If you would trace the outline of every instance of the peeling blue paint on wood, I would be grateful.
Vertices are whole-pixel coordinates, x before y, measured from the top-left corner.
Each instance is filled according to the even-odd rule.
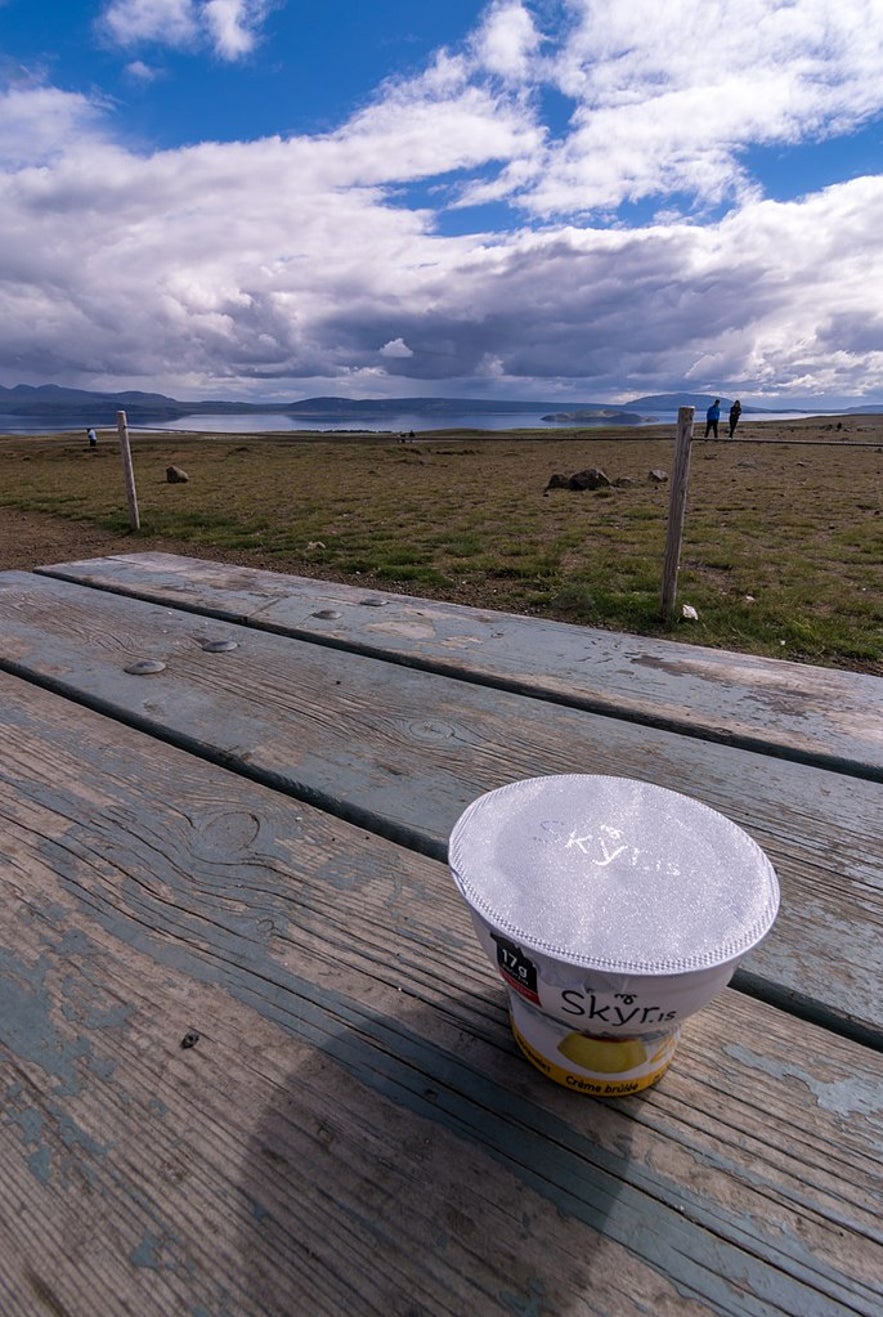
[[[155,1270],[160,1270],[162,1265],[158,1257],[158,1251],[162,1244],[161,1239],[155,1234],[148,1231],[144,1235],[136,1249],[132,1251],[131,1258],[132,1263],[135,1267]]]
[[[879,1128],[881,1135],[881,1149],[883,1149],[883,1087],[858,1075],[851,1079],[827,1081],[810,1073],[796,1060],[773,1058],[736,1044],[724,1044],[724,1050],[739,1061],[778,1079],[794,1079],[805,1087],[823,1109],[845,1118],[857,1113],[867,1117]]]
[[[26,1163],[32,1175],[43,1185],[50,1185],[52,1177],[51,1153],[47,1146],[40,1146],[28,1155]]]
[[[38,1065],[56,1080],[56,1091],[63,1096],[78,1093],[82,1085],[77,1062],[89,1055],[89,1044],[83,1039],[69,1040],[60,1033],[52,1021],[53,997],[45,978],[55,967],[55,962],[45,955],[34,965],[26,964],[7,948],[0,945],[0,1039],[18,1056]]]

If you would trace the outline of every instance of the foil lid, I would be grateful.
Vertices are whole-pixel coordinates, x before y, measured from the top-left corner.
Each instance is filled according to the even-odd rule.
[[[600,775],[558,775],[515,782],[478,798],[463,813],[450,835],[449,862],[455,882],[469,905],[490,925],[523,946],[572,964],[613,972],[660,975],[710,968],[738,958],[761,940],[776,919],[780,892],[773,865],[753,839],[733,822],[692,798],[645,782]]]

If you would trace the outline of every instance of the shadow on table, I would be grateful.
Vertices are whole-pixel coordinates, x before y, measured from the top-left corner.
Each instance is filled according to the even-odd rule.
[[[245,1285],[257,1308],[270,1314],[330,1309],[415,1314],[430,1311],[564,1312],[596,1289],[591,1270],[597,1250],[616,1250],[640,1224],[640,1202],[619,1211],[618,1196],[641,1197],[626,1180],[632,1124],[622,1107],[566,1092],[531,1069],[498,1017],[477,1033],[461,1031],[462,1016],[446,1016],[444,1039],[439,1039],[439,1008],[427,1006],[404,1010],[394,1017],[361,1010],[357,1021],[327,1031],[259,1117],[240,1185],[252,1212],[241,1238]],[[611,1237],[607,1224],[617,1212],[621,1219]]]

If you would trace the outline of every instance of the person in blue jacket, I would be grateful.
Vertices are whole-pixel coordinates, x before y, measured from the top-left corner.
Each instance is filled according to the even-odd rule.
[[[712,431],[715,439],[719,439],[718,429],[720,417],[720,399],[715,399],[711,406],[707,409],[706,418],[706,422],[705,439],[707,439]]]

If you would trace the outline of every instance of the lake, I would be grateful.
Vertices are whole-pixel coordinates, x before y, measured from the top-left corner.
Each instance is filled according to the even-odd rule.
[[[310,418],[287,414],[205,415],[187,416],[159,428],[173,430],[202,430],[214,433],[284,431],[391,433],[395,434],[443,429],[476,429],[490,431],[543,428],[553,432],[557,428],[573,428],[573,423],[558,424],[542,421],[543,413],[457,413],[441,416],[402,412],[378,418],[355,415],[330,418]],[[590,425],[585,421],[580,428]]]
[[[358,432],[395,434],[440,429],[461,428],[497,431],[518,428],[543,428],[552,431],[560,427],[542,420],[542,412],[532,413],[464,413],[438,417],[402,412],[380,418],[355,415],[330,418],[303,417],[284,413],[192,414],[171,421],[140,423],[129,420],[129,429],[141,431],[257,434],[271,432]],[[0,414],[0,433],[31,434],[54,432],[85,431],[88,423],[73,418],[34,418]],[[104,421],[99,414],[93,422],[100,429],[116,428],[116,417]]]
[[[211,434],[258,434],[272,432],[295,433],[299,432],[400,434],[445,429],[476,429],[490,432],[523,429],[543,429],[552,434],[561,429],[592,429],[606,422],[544,422],[540,411],[533,413],[464,413],[438,417],[403,412],[380,418],[367,418],[358,416],[317,419],[282,413],[212,414],[194,414],[161,423],[139,424],[131,421],[129,427],[132,432],[203,432]],[[61,416],[50,419],[0,414],[0,433],[12,434],[85,433],[88,424],[79,419]],[[815,413],[797,412],[759,413],[743,412],[742,423],[775,422],[804,418]],[[662,424],[676,426],[677,411],[659,413],[645,421],[643,425]],[[93,422],[101,430],[116,429],[116,419],[103,421],[99,414]],[[695,424],[704,426],[704,415],[697,410]],[[726,429],[726,419],[722,416],[721,426]]]

